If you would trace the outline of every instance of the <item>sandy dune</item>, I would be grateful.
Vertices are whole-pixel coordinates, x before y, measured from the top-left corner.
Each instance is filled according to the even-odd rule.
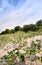
[[[12,43],[10,43],[6,44],[6,45],[2,50],[0,47],[0,58],[7,54],[8,52],[9,50],[9,52],[15,49],[16,47],[17,49],[17,45],[16,45]],[[30,46],[32,42],[33,39],[34,41],[37,40],[41,40],[41,46],[42,44],[42,35],[39,35],[31,38],[29,38],[27,40],[27,44],[28,42],[27,46],[20,48],[22,49],[27,47],[31,47]]]

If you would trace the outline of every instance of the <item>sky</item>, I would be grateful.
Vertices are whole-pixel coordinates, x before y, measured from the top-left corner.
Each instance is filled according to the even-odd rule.
[[[6,29],[6,28],[10,29],[15,28],[13,27],[20,25],[18,26],[23,26],[23,25],[35,23],[39,20],[42,19],[42,0],[0,0],[0,32]]]

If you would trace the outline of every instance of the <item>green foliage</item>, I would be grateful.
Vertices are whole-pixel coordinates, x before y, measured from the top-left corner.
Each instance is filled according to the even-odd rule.
[[[7,29],[5,30],[5,34],[7,34],[11,32],[9,31],[11,30]]]
[[[32,24],[29,25],[29,30],[32,31],[37,31],[38,29],[38,27],[36,25]]]
[[[40,21],[37,21],[36,25],[38,26],[42,26],[42,20],[38,20]]]
[[[22,54],[20,54],[20,58],[23,63],[24,61],[24,55]]]
[[[30,31],[29,30],[29,25],[24,25],[23,27],[23,31],[26,32]]]
[[[23,30],[24,32],[33,31],[37,31],[38,29],[39,28],[35,25],[33,24],[29,24],[31,25],[25,25],[23,26]]]
[[[0,34],[1,36],[1,34],[5,34],[5,31],[2,31]]]
[[[39,42],[38,44],[38,49],[42,48],[41,47],[41,44]]]
[[[39,59],[42,63],[42,57],[38,58],[38,61]]]
[[[36,44],[33,40],[30,48],[30,55],[33,55],[37,53],[38,52],[40,52],[41,44],[40,43]],[[37,41],[41,42],[38,40],[37,40]]]
[[[42,56],[41,58],[41,63],[42,61]]]
[[[19,52],[20,51],[16,52],[17,56],[19,56]]]
[[[10,33],[14,33],[16,32],[12,29],[11,28]]]
[[[36,45],[34,41],[32,41],[31,48],[36,48]]]
[[[9,28],[8,30],[7,28],[6,30],[1,32],[1,34],[9,34],[10,32]]]
[[[35,48],[32,48],[30,51],[30,55],[35,55],[35,50],[36,52]]]
[[[7,54],[9,55],[6,55],[2,58],[6,58],[5,59],[8,65],[14,65],[14,62],[15,58],[14,60],[15,56],[14,53],[12,51]]]
[[[15,32],[20,31],[23,29],[19,26],[16,26],[14,29]]]

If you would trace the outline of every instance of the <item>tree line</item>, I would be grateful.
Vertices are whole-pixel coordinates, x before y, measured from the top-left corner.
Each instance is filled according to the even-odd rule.
[[[14,33],[18,31],[22,31],[26,32],[31,31],[36,31],[40,29],[42,29],[42,20],[38,20],[40,21],[36,21],[38,22],[35,24],[24,25],[23,27],[17,26],[13,29],[9,30],[10,29],[6,29],[6,30],[1,32],[0,34],[9,34]]]

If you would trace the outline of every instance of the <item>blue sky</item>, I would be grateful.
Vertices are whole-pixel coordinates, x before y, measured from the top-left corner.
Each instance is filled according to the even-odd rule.
[[[41,19],[42,19],[42,0],[0,0],[0,33],[3,29],[4,30],[7,28],[11,29],[18,25],[22,26],[26,24],[37,23],[35,22]]]

